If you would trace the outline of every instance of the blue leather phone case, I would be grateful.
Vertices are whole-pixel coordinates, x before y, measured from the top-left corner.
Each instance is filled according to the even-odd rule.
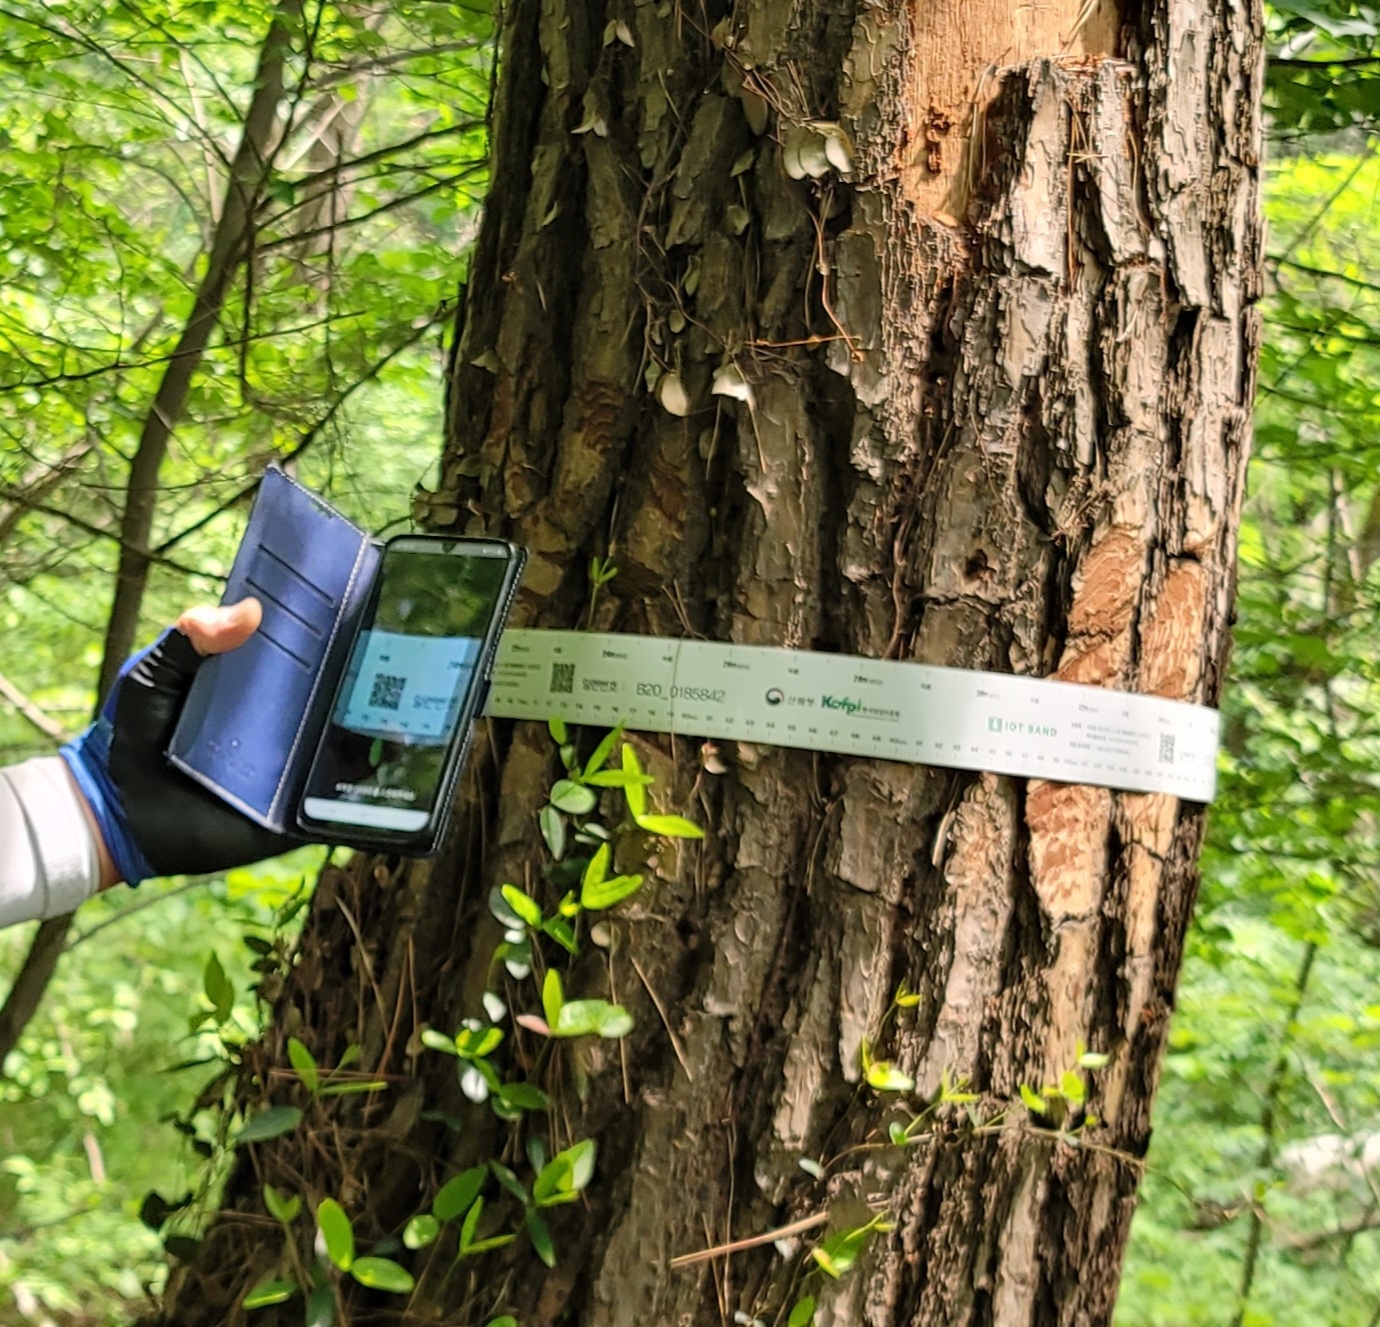
[[[252,594],[263,606],[263,624],[242,648],[206,660],[194,681],[170,744],[168,758],[175,766],[257,822],[279,833],[296,835],[296,806],[379,562],[379,548],[367,534],[274,466],[264,475],[222,599],[229,604]]]

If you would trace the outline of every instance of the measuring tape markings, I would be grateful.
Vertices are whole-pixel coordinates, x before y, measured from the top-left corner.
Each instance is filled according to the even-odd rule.
[[[498,717],[544,721],[555,716],[573,722],[777,745],[817,751],[1104,786],[1129,791],[1169,793],[1192,801],[1211,802],[1215,792],[1220,715],[1208,707],[1078,684],[922,664],[685,639],[543,630],[509,630],[502,638],[485,713]]]

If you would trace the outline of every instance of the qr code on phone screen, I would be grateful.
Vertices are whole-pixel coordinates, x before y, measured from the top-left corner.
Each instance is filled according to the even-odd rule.
[[[369,707],[391,710],[399,709],[406,681],[406,677],[386,674],[375,674],[369,700]]]
[[[575,665],[571,663],[552,663],[550,692],[558,694],[573,694]]]

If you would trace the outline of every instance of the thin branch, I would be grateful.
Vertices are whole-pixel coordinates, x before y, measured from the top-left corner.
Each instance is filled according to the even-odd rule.
[[[376,378],[389,363],[420,340],[436,325],[449,316],[449,308],[442,307],[429,319],[413,331],[413,335],[386,353],[338,395],[326,411],[280,459],[286,461],[297,459],[316,441],[355,392]],[[257,478],[210,512],[164,541],[154,551],[154,555],[161,557],[178,544],[251,497],[257,490],[261,481]]]
[[[60,744],[67,742],[72,736],[67,730],[49,716],[29,697],[5,676],[0,673],[0,696],[10,704],[34,727],[55,743]]]
[[[1341,281],[1355,288],[1380,293],[1380,283],[1375,283],[1351,276],[1345,273],[1327,269],[1322,269],[1303,264],[1281,255],[1269,255],[1267,261],[1277,267],[1284,267],[1294,271],[1321,278]]]
[[[679,1255],[671,1259],[670,1268],[677,1269],[756,1247],[814,1229],[828,1222],[829,1212],[821,1212],[764,1233],[688,1254]]]
[[[338,232],[348,227],[356,226],[397,209],[475,174],[484,168],[487,162],[477,161],[456,174],[444,177],[416,192],[396,198],[374,209],[356,216],[347,217],[320,227],[291,234],[258,246],[258,253],[263,254],[298,245],[320,235]]]
[[[64,952],[69,952],[107,928],[125,920],[139,912],[204,885],[208,877],[198,876],[184,881],[173,889],[158,893],[148,893],[129,907],[105,919],[67,941]]]

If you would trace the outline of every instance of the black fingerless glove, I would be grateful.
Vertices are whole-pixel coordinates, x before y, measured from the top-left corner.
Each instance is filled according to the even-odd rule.
[[[165,755],[185,697],[203,660],[182,631],[170,628],[153,646],[127,662],[96,722],[60,752],[89,803],[105,844],[122,878],[132,885],[152,876],[211,873],[261,860],[298,846],[298,840],[273,833],[253,822],[169,764]]]

